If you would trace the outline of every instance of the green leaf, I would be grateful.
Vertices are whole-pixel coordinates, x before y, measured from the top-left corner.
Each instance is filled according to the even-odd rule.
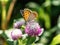
[[[27,40],[27,41],[26,45],[32,45],[34,42],[36,38],[35,37],[31,37],[29,36]]]
[[[55,45],[60,44],[60,34],[58,34],[58,35],[54,37],[50,45]]]

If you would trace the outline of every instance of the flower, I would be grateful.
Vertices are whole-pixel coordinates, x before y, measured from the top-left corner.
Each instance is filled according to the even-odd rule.
[[[11,32],[11,36],[13,40],[17,40],[17,39],[22,37],[22,31],[19,29],[15,29]]]
[[[13,25],[13,28],[18,28],[19,29],[25,22],[25,20],[24,19],[20,19],[20,21],[16,21]]]
[[[25,34],[26,33],[31,36],[38,36],[42,34],[43,30],[43,28],[41,28],[37,22],[31,22],[27,23],[25,30]]]

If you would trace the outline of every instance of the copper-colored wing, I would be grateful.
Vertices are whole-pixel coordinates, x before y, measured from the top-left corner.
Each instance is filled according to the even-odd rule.
[[[26,22],[27,20],[28,22],[29,15],[31,14],[31,10],[26,8],[24,10],[20,11],[22,15]]]

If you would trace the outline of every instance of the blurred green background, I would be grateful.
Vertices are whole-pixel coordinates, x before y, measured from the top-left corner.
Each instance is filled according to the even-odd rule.
[[[42,36],[41,35],[39,41],[36,42],[36,43],[41,43],[39,45],[60,45],[60,16],[59,16],[60,15],[60,0],[16,0],[15,5],[14,2],[15,0],[7,0],[7,2],[5,2],[5,11],[6,11],[6,17],[5,18],[7,18],[8,15],[7,15],[8,11],[10,9],[10,5],[12,1],[12,4],[14,4],[13,9],[12,10],[11,16],[7,24],[8,24],[6,29],[9,30],[10,28],[13,28],[13,22],[14,22],[14,19],[18,20],[17,19],[23,18],[20,12],[20,10],[25,8],[29,8],[30,9],[38,12],[38,19],[37,19],[42,28],[43,27],[44,28],[44,31]],[[3,11],[2,10],[4,9],[2,8],[2,2],[4,2],[3,0],[0,0],[0,28],[2,30],[4,29],[1,27],[1,24],[2,24],[2,18],[3,16],[2,16],[3,14],[2,13]],[[3,36],[2,37],[4,37],[4,40],[6,37]],[[6,0],[5,0],[6,1]],[[9,42],[8,42],[9,43]],[[11,45],[11,44],[10,45]]]

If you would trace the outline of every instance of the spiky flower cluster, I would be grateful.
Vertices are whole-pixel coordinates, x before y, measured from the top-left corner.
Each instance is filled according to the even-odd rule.
[[[38,36],[42,34],[43,30],[39,25],[37,22],[29,22],[31,23],[27,23],[25,30],[25,34],[26,33],[31,36]]]
[[[31,22],[27,22],[25,26],[25,29],[24,30],[27,35],[32,36],[36,36],[34,37],[39,36],[43,33],[43,28],[41,28],[39,24],[35,21],[29,21]],[[13,40],[17,40],[17,39],[22,37],[22,30],[20,28],[24,23],[25,25],[25,21],[24,20],[18,21],[15,23],[14,23],[13,27],[16,29],[11,32],[11,36]]]

